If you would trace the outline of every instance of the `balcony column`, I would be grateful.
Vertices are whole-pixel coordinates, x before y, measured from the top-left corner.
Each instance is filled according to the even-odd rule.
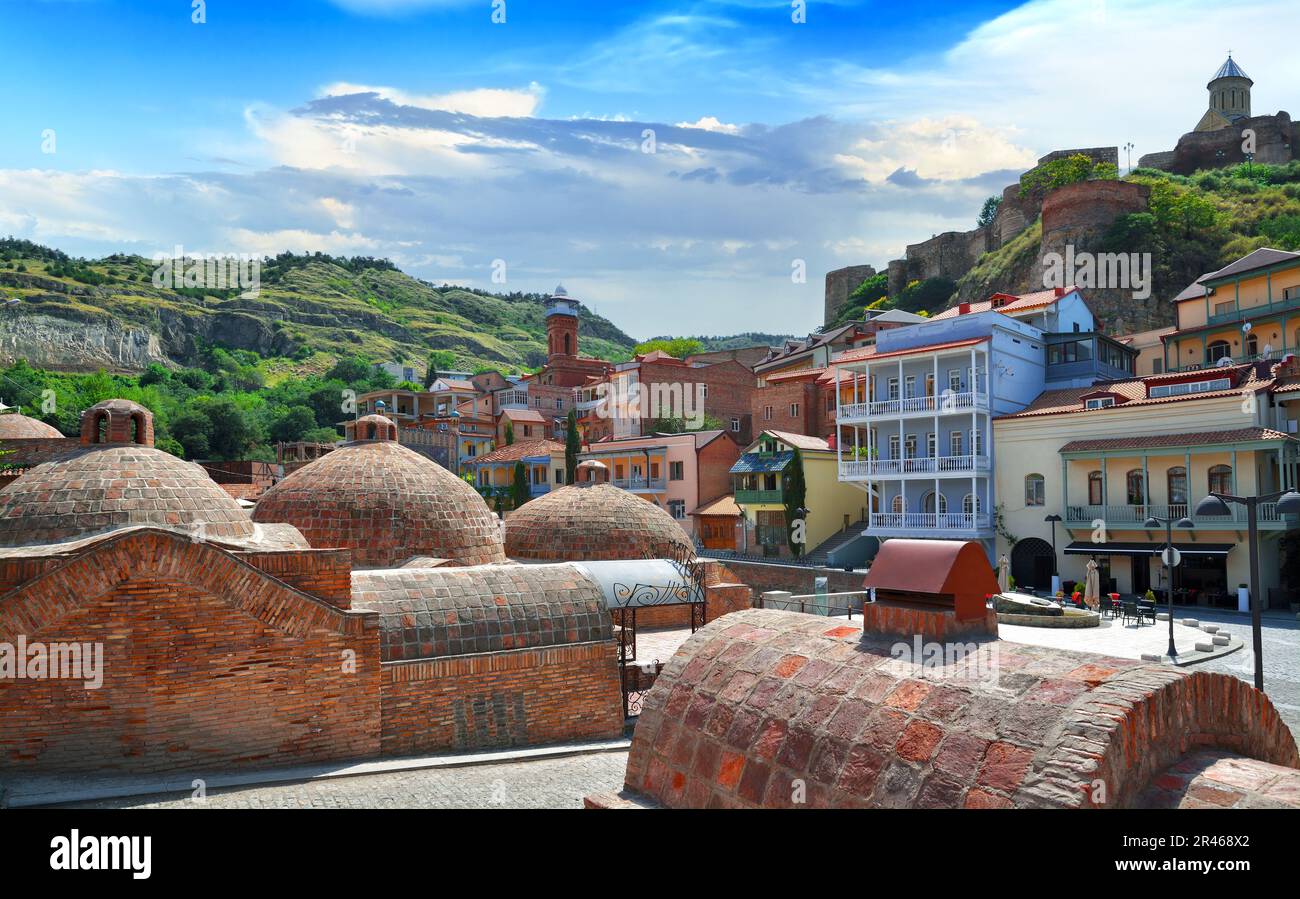
[[[1068,527],[1069,518],[1068,513],[1068,468],[1069,460],[1062,456],[1061,465],[1061,497],[1062,501],[1061,512],[1062,517],[1066,519]]]
[[[1185,473],[1184,484],[1184,490],[1187,509],[1183,515],[1191,515],[1196,507],[1192,502],[1192,476],[1191,455],[1190,448],[1186,448],[1184,469]],[[1172,512],[1170,517],[1173,517]]]
[[[1230,462],[1231,471],[1230,475],[1231,491],[1234,495],[1238,495],[1237,470],[1237,452],[1235,448],[1231,451]]]
[[[1108,505],[1108,459],[1104,452],[1101,456],[1102,489],[1101,504],[1103,511],[1103,520],[1106,516],[1105,510]]]
[[[1144,505],[1149,507],[1151,500],[1151,493],[1149,480],[1148,459],[1147,455],[1143,453],[1142,458],[1143,482],[1143,491]],[[1146,513],[1149,514],[1149,508]]]

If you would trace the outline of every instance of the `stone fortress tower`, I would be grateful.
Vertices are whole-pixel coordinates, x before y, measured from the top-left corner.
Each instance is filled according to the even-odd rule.
[[[1250,92],[1254,82],[1237,64],[1230,55],[1207,85],[1209,96],[1209,108],[1194,130],[1198,132],[1213,131],[1229,126],[1241,119],[1251,117],[1251,107]]]

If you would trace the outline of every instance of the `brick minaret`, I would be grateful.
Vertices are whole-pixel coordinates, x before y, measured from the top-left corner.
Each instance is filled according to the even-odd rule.
[[[553,360],[559,357],[572,357],[578,355],[578,302],[569,298],[562,285],[557,287],[549,302],[546,317],[548,344],[548,359]]]

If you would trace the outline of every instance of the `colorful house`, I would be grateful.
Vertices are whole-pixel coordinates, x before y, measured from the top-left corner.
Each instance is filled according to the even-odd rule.
[[[467,467],[474,477],[474,482],[481,492],[486,492],[489,487],[494,495],[508,496],[514,481],[514,474],[517,463],[524,463],[531,496],[540,496],[565,483],[565,447],[561,444],[544,439],[517,442],[473,459],[467,463]]]
[[[1104,592],[1142,593],[1167,589],[1158,554],[1165,541],[1165,526],[1147,527],[1148,518],[1192,518],[1194,529],[1174,529],[1175,544],[1182,552],[1177,598],[1186,603],[1237,608],[1237,586],[1250,580],[1244,507],[1228,518],[1195,516],[1196,504],[1211,492],[1255,496],[1296,487],[1300,442],[1275,427],[1283,413],[1272,395],[1279,371],[1265,362],[1099,383],[1093,387],[1046,391],[1024,410],[994,419],[997,493],[1002,505],[996,552],[1010,555],[1012,575],[1020,586],[1049,587],[1054,571],[1064,580],[1082,581],[1089,558],[1099,562]],[[1297,522],[1278,514],[1274,503],[1260,508],[1261,570],[1266,604],[1281,604],[1278,539]],[[1060,516],[1055,538],[1047,516]]]
[[[1178,330],[1163,336],[1163,371],[1195,371],[1221,364],[1243,363],[1269,357],[1277,359],[1300,348],[1300,254],[1262,247],[1217,271],[1204,275],[1174,298]]]
[[[742,510],[744,527],[739,551],[770,556],[790,556],[784,497],[786,480],[797,449],[802,459],[805,485],[805,556],[825,554],[828,540],[855,537],[865,526],[868,514],[867,494],[845,487],[837,478],[836,452],[825,439],[767,429],[749,446],[732,467],[735,503]]]

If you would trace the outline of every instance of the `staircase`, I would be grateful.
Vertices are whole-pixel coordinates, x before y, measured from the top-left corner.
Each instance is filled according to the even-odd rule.
[[[851,524],[847,529],[834,534],[807,554],[805,558],[807,562],[821,566],[825,565],[830,554],[864,533],[868,527],[868,521],[864,521]]]

